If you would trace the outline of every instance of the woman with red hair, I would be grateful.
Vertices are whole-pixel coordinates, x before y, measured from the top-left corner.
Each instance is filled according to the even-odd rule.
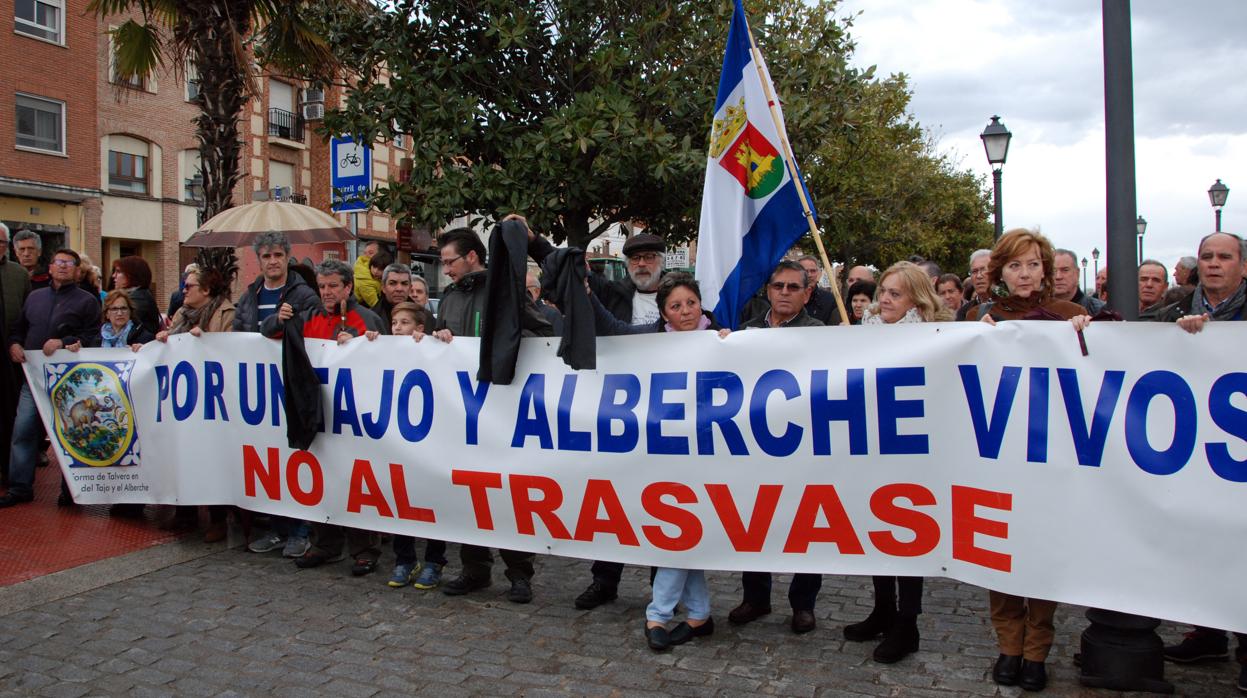
[[[126,291],[132,302],[134,309],[133,319],[148,332],[154,335],[160,330],[160,318],[155,299],[151,289],[152,273],[148,264],[142,257],[130,255],[114,260],[111,273],[112,279],[112,288]]]

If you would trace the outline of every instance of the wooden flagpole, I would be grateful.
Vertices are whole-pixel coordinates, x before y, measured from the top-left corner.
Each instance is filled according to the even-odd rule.
[[[746,18],[746,25],[750,41],[752,55],[768,104],[776,131],[780,139],[784,154],[786,167],[797,191],[810,232],[814,240],[824,268],[827,272],[836,305],[841,317],[841,325],[850,325],[849,319],[839,287],[839,281],[830,264],[803,186],[796,169],[794,157],[786,135],[786,130],[780,120],[777,108],[777,99],[773,93],[766,74],[762,71],[763,61]]]

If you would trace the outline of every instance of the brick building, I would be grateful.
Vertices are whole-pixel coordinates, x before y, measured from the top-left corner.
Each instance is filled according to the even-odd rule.
[[[124,255],[139,254],[151,264],[156,294],[162,307],[178,284],[180,271],[198,250],[181,246],[199,225],[199,208],[192,185],[200,166],[193,120],[199,110],[191,101],[196,85],[193,75],[178,75],[167,67],[148,80],[131,84],[117,80],[112,67],[112,41],[107,31],[125,21],[125,15],[100,19],[86,10],[87,0],[28,0],[4,5],[0,17],[0,135],[0,218],[13,230],[32,229],[42,236],[46,251],[65,244],[90,255],[107,276],[112,261]],[[245,144],[239,165],[244,175],[234,195],[235,204],[250,202],[256,193],[283,187],[310,205],[329,211],[331,198],[328,145],[302,117],[306,86],[298,81],[265,75],[256,82],[256,95],[242,116],[239,130]],[[409,142],[376,142],[373,147],[373,180],[380,184],[395,175]],[[358,237],[395,243],[395,225],[388,216],[374,211],[358,215]],[[326,257],[346,258],[353,250],[340,244],[300,246],[293,254],[317,263]],[[240,251],[240,280],[249,281],[258,271],[250,251]],[[324,97],[330,106],[340,97],[333,91]],[[338,219],[349,229],[351,217],[340,213]]]
[[[97,255],[101,211],[100,164],[97,134],[96,25],[81,19],[87,0],[33,0],[28,2],[4,3],[0,19],[0,121],[0,218],[14,231],[25,229],[40,233],[45,251],[66,245]]]

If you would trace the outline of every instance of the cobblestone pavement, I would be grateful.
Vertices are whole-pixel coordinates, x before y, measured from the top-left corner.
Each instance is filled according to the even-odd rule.
[[[617,601],[590,612],[575,610],[572,601],[588,582],[588,562],[539,557],[533,604],[507,603],[499,566],[493,588],[455,599],[436,591],[386,588],[389,554],[373,576],[350,578],[348,562],[302,571],[275,555],[253,555],[235,548],[0,617],[0,691],[7,695],[79,696],[90,695],[314,695],[697,696],[768,695],[797,696],[1021,696],[1019,688],[998,689],[987,676],[996,653],[983,590],[946,580],[928,581],[920,651],[898,664],[884,667],[868,659],[873,643],[846,643],[840,628],[870,611],[870,580],[828,575],[816,609],[819,625],[815,632],[797,637],[788,630],[785,576],[775,585],[774,614],[742,628],[729,626],[725,617],[740,597],[738,574],[709,574],[717,626],[714,636],[657,655],[643,645],[642,614],[648,599],[647,572],[628,567]],[[1058,640],[1050,661],[1050,696],[1120,696],[1079,688],[1072,656],[1085,623],[1081,608],[1063,607],[1058,615]],[[1192,668],[1166,667],[1180,695],[1233,696],[1237,665],[1223,664]],[[1177,639],[1183,628],[1167,623],[1161,630],[1167,642]],[[454,575],[458,550],[451,546],[449,572]]]

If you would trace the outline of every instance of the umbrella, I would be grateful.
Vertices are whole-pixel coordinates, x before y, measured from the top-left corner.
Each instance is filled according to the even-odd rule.
[[[333,217],[316,208],[291,202],[277,201],[259,201],[231,208],[218,214],[206,222],[183,244],[192,247],[242,247],[250,244],[257,235],[270,231],[285,232],[291,244],[301,244],[342,242],[351,240],[355,237]]]

